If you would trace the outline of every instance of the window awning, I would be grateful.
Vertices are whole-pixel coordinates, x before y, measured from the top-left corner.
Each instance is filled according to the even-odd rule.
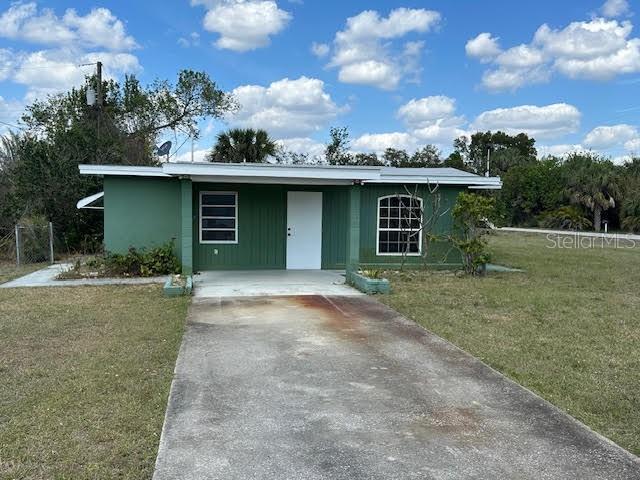
[[[96,206],[90,205],[104,197],[104,191],[97,193],[83,198],[77,202],[77,209],[93,209],[102,210],[105,208],[102,206]]]

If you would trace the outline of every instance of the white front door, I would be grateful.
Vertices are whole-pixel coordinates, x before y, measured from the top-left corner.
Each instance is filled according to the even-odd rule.
[[[322,192],[288,191],[287,196],[287,258],[286,265],[287,269],[321,269],[322,229]]]

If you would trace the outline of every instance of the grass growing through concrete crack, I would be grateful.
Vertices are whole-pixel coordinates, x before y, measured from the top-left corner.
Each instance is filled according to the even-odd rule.
[[[525,269],[526,273],[491,274],[484,278],[459,277],[449,272],[385,272],[392,285],[392,294],[378,298],[415,321],[474,355],[521,384],[529,388],[597,431],[638,455],[640,449],[640,248],[547,248],[552,244],[544,236],[500,233],[491,237],[490,244],[494,262]]]
[[[105,287],[63,287],[34,289],[28,288],[0,290],[0,459],[0,479],[64,479],[151,478],[177,351],[181,340],[187,304],[187,298],[163,298],[160,286],[109,286]]]

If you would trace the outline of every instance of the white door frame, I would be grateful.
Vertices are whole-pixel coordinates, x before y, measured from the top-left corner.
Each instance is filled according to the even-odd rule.
[[[287,220],[286,269],[321,269],[322,251],[322,192],[298,191],[287,191]]]

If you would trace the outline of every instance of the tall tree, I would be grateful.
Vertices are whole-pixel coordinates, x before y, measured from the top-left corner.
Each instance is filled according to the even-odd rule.
[[[358,153],[354,155],[351,163],[355,165],[362,166],[383,166],[384,164],[378,157],[376,153]]]
[[[563,171],[559,161],[554,158],[548,158],[539,162],[535,162],[514,166],[507,171],[502,178],[503,186],[498,195],[498,209],[507,225],[526,225],[531,226],[536,224],[538,216],[543,212],[557,209],[561,206],[564,199],[565,179],[563,179]]]
[[[209,161],[225,163],[262,163],[266,161],[267,157],[276,155],[277,151],[277,146],[265,130],[243,129],[236,128],[219,134],[216,142],[211,153],[208,157]]]
[[[621,199],[619,203],[620,207],[620,218],[622,228],[628,231],[635,232],[640,232],[640,157],[635,157],[619,168],[620,195]]]
[[[333,165],[347,165],[352,163],[353,157],[350,151],[350,147],[349,132],[347,127],[330,127],[330,140],[325,149],[325,158],[328,164]]]
[[[27,108],[22,120],[26,126],[26,132],[20,138],[16,164],[11,168],[10,179],[12,186],[7,199],[2,199],[2,216],[13,221],[25,215],[44,215],[54,223],[55,230],[70,250],[75,250],[88,243],[99,246],[102,218],[94,212],[80,212],[74,207],[78,199],[101,190],[100,179],[79,175],[78,165],[82,163],[152,165],[158,162],[153,151],[159,135],[176,130],[198,137],[198,121],[207,117],[218,117],[235,108],[233,96],[219,89],[205,72],[181,71],[175,86],[166,81],[157,81],[144,88],[134,76],[127,76],[122,84],[112,80],[102,82],[103,103],[87,106],[86,91],[97,86],[97,77],[89,77],[85,85],[72,89],[68,92],[36,101]]]
[[[535,139],[529,137],[523,133],[513,136],[500,131],[494,132],[488,131],[486,132],[478,132],[472,135],[470,143],[467,143],[466,138],[461,138],[454,145],[455,150],[468,156],[467,162],[471,165],[474,171],[479,174],[485,174],[487,167],[487,157],[490,156],[490,175],[502,175],[513,166],[536,161],[537,153],[535,146]]]
[[[404,150],[392,148],[386,148],[383,154],[383,159],[385,164],[392,167],[406,167],[410,161],[410,157],[408,153]]]
[[[602,212],[616,206],[616,198],[620,192],[618,180],[614,166],[612,162],[591,154],[573,154],[568,157],[563,166],[567,176],[567,189],[572,203],[583,206],[593,213],[593,225],[596,232],[601,230]]]
[[[429,144],[415,151],[411,157],[407,167],[412,168],[433,168],[442,166],[441,152],[439,150],[435,145]]]

